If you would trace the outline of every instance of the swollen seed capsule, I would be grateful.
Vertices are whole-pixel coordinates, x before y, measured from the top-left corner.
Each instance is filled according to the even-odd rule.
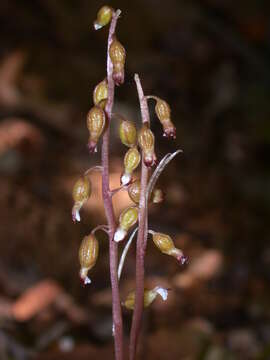
[[[145,289],[144,292],[144,307],[149,307],[156,298],[159,294],[165,302],[167,299],[168,294],[168,290],[163,288],[159,286],[158,286],[151,290]],[[133,291],[128,294],[126,299],[123,304],[127,309],[133,310],[135,306],[135,292]]]
[[[157,159],[154,151],[155,139],[154,135],[150,128],[146,125],[143,125],[143,126],[139,132],[138,137],[138,141],[139,145],[143,152],[143,157],[145,165],[149,167],[149,166],[153,166],[156,162]]]
[[[181,265],[183,265],[187,262],[187,258],[186,258],[181,250],[176,248],[173,241],[170,236],[160,233],[153,233],[153,240],[155,244],[159,249],[162,253],[175,257]]]
[[[120,85],[123,84],[124,80],[124,70],[126,54],[125,49],[121,43],[115,38],[114,38],[111,44],[109,49],[109,53],[113,66],[113,79],[116,85]]]
[[[166,137],[175,139],[176,137],[176,129],[171,120],[171,116],[170,114],[171,112],[170,107],[167,102],[158,98],[156,103],[155,110],[157,116],[161,123],[163,127],[163,135]]]
[[[113,10],[111,7],[107,6],[103,6],[98,12],[96,21],[94,23],[94,29],[97,30],[108,24],[111,20],[113,12]]]
[[[122,143],[127,146],[130,147],[132,147],[136,145],[137,141],[137,133],[136,128],[133,122],[126,120],[121,120],[121,121],[119,129],[119,135]]]
[[[127,233],[132,226],[135,225],[138,219],[138,208],[135,206],[130,206],[122,212],[119,218],[119,225],[114,235],[114,241],[118,242],[123,240],[127,234]]]
[[[129,149],[125,155],[124,160],[124,172],[121,176],[121,180],[120,180],[122,185],[126,185],[130,183],[131,181],[133,171],[137,168],[140,162],[141,158],[140,154],[137,148],[136,147],[132,147],[134,148]]]
[[[97,150],[96,146],[105,126],[106,118],[105,113],[100,107],[96,106],[95,106],[88,112],[87,117],[87,126],[90,133],[88,145],[88,148],[90,152],[97,152]]]
[[[102,81],[97,85],[96,86],[93,93],[93,101],[95,105],[101,107],[103,110],[105,107],[107,102],[108,94],[108,87],[107,80],[105,79]]]
[[[139,204],[140,198],[140,180],[136,180],[128,186],[128,194],[130,198],[134,203]]]
[[[91,234],[83,238],[82,242],[79,249],[79,258],[80,266],[81,266],[79,274],[82,281],[84,285],[91,283],[90,279],[87,275],[89,270],[94,267],[96,263],[98,255],[99,249],[99,245],[98,241],[94,235],[92,234]]]
[[[85,177],[80,177],[76,182],[73,188],[72,197],[73,195],[74,204],[72,210],[72,218],[74,222],[76,221],[80,221],[80,210],[83,205],[89,198],[91,194],[91,183],[87,176],[83,176]]]

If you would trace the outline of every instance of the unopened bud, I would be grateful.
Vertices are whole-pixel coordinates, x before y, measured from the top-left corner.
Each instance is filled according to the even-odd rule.
[[[80,221],[80,210],[83,205],[89,198],[91,194],[91,183],[88,177],[84,176],[79,178],[74,185],[72,194],[74,202],[74,205],[72,209],[72,218],[74,222],[76,221]]]
[[[149,167],[154,165],[155,164],[157,160],[154,149],[155,142],[155,138],[153,133],[150,128],[146,125],[143,125],[143,126],[139,132],[138,137],[138,141],[139,145],[143,152],[143,157],[145,165]]]
[[[113,10],[111,7],[107,6],[102,6],[104,7],[101,7],[97,14],[97,18],[94,23],[94,29],[97,30],[108,24],[111,20],[113,14]]]
[[[176,129],[171,120],[171,116],[170,114],[171,112],[170,107],[167,102],[161,99],[157,98],[155,109],[156,114],[161,123],[163,127],[163,135],[166,137],[175,139],[176,137]]]
[[[93,101],[95,105],[101,107],[103,110],[105,107],[107,102],[108,94],[108,87],[107,80],[105,79],[102,81],[97,85],[96,86],[93,93]]]
[[[122,143],[127,146],[130,147],[132,147],[136,145],[137,141],[137,133],[136,128],[134,123],[130,121],[122,119],[120,124],[119,131],[119,135]]]
[[[153,240],[155,244],[159,249],[162,253],[175,257],[181,265],[183,265],[187,262],[187,258],[186,258],[181,250],[175,247],[174,243],[170,236],[169,236],[165,234],[153,232]]]
[[[105,113],[100,107],[96,106],[95,106],[88,112],[87,117],[87,126],[90,133],[88,145],[88,148],[90,152],[95,152],[97,151],[96,146],[105,126],[106,118]]]
[[[113,79],[116,85],[120,85],[124,83],[124,70],[126,54],[125,49],[119,41],[115,38],[114,38],[111,44],[109,49],[109,53],[113,66]]]
[[[160,189],[154,189],[151,197],[153,203],[161,203],[164,199],[164,195],[162,190]]]
[[[168,290],[163,288],[159,286],[158,286],[151,290],[145,289],[144,292],[144,307],[149,307],[156,298],[159,294],[165,302],[167,299],[168,294]],[[128,294],[126,299],[123,303],[124,306],[128,309],[133,310],[135,306],[135,291],[133,291]]]
[[[127,233],[132,226],[135,225],[138,219],[138,208],[135,206],[130,206],[122,212],[119,218],[119,225],[114,235],[114,241],[118,242],[123,240],[127,234]]]
[[[136,180],[128,186],[128,194],[130,198],[134,203],[139,204],[140,198],[140,180]]]
[[[130,148],[125,155],[124,160],[124,172],[121,176],[121,183],[122,185],[126,185],[130,183],[132,178],[132,174],[133,172],[138,166],[140,162],[141,158],[140,154],[137,148],[135,147]]]
[[[79,249],[79,260],[81,268],[80,269],[80,277],[84,285],[91,283],[90,279],[87,275],[89,270],[93,268],[96,263],[98,255],[99,249],[99,245],[98,241],[94,235],[92,234],[91,234],[83,238],[82,242]]]

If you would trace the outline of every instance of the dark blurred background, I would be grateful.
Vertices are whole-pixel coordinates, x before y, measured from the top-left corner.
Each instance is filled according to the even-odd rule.
[[[146,0],[130,1],[108,1],[109,5],[123,10],[116,34],[127,50],[126,83],[116,91],[115,111],[139,123],[140,115],[133,75],[139,73],[146,93],[162,97],[170,103],[174,122],[177,128],[177,141],[164,140],[151,102],[150,107],[158,157],[179,148],[185,150],[168,168],[158,182],[167,195],[164,203],[150,207],[149,227],[170,234],[189,259],[189,265],[181,269],[170,257],[160,254],[150,240],[146,260],[147,288],[161,285],[171,288],[168,301],[164,304],[159,298],[145,314],[142,343],[139,354],[142,359],[190,359],[199,360],[270,359],[270,311],[269,304],[270,256],[268,220],[270,215],[270,103],[269,99],[270,83],[270,5],[268,1],[192,0]],[[88,136],[85,119],[92,102],[92,91],[95,85],[105,77],[107,28],[94,32],[91,25],[103,3],[95,0],[0,0],[0,195],[1,201],[0,252],[0,359],[92,359],[114,358],[111,334],[111,305],[107,239],[99,234],[101,249],[98,263],[91,272],[92,284],[86,288],[81,287],[78,278],[78,247],[83,236],[104,219],[100,190],[100,175],[92,175],[94,194],[82,211],[82,222],[75,225],[71,222],[72,187],[78,176],[88,168],[99,163],[99,154],[90,157],[86,148]],[[117,124],[112,124],[111,161],[112,187],[118,187],[124,149],[117,137]],[[134,288],[135,251],[131,249],[121,283],[121,298]],[[118,193],[115,203],[117,213],[128,205],[126,193]],[[127,331],[130,324],[131,312],[123,311]]]

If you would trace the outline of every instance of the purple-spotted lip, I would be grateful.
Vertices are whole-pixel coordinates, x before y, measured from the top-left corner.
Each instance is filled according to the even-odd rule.
[[[177,128],[174,127],[170,128],[164,129],[163,136],[170,139],[176,139],[176,129]]]
[[[93,141],[89,141],[87,145],[88,149],[90,153],[96,153],[97,151],[97,143]]]
[[[125,79],[124,72],[125,71],[120,71],[116,72],[113,72],[113,79],[115,83],[115,85],[119,86],[123,84],[124,82],[124,77]]]
[[[184,255],[182,255],[177,258],[177,259],[180,265],[184,266],[185,265],[188,263],[188,258]]]

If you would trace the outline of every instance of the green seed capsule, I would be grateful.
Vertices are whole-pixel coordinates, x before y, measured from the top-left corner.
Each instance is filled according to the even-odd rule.
[[[94,26],[95,30],[97,30],[108,24],[111,20],[113,14],[113,10],[111,7],[107,6],[103,6],[98,12],[96,21],[94,22]]]
[[[99,249],[99,245],[98,241],[94,235],[92,234],[91,234],[83,238],[82,242],[79,249],[79,260],[81,268],[80,271],[80,277],[83,282],[85,285],[91,282],[87,275],[89,270],[93,268],[96,263],[98,255]]]
[[[114,80],[116,85],[120,85],[123,84],[124,80],[124,70],[126,54],[125,49],[121,43],[115,37],[112,42],[109,49],[109,53],[113,66],[113,78]]]
[[[121,177],[121,183],[122,185],[126,185],[130,183],[133,171],[137,168],[140,162],[141,158],[140,154],[137,148],[135,147],[130,148],[125,155],[124,160],[124,172],[122,176]]]
[[[79,212],[84,203],[88,200],[91,194],[91,183],[87,176],[83,177],[80,177],[76,182],[73,188],[72,197],[73,195],[74,205],[72,209],[72,218],[74,222],[76,221],[80,221],[80,214]]]
[[[135,225],[138,220],[138,208],[135,206],[130,206],[122,212],[119,218],[119,225],[114,235],[114,241],[118,242],[123,240],[125,237],[130,228],[134,225]]]
[[[158,286],[151,290],[145,289],[144,290],[144,307],[149,307],[156,298],[159,294],[165,302],[167,299],[168,294],[168,290]],[[128,294],[126,299],[123,304],[127,309],[133,310],[135,306],[135,291],[133,291]]]
[[[127,146],[130,147],[132,147],[136,145],[137,141],[137,133],[136,128],[133,122],[126,120],[121,120],[121,121],[119,129],[119,135],[122,143]]]
[[[158,98],[157,99],[155,110],[156,114],[161,123],[163,127],[163,135],[166,137],[170,137],[174,139],[176,138],[176,129],[171,120],[171,112],[170,107],[167,102]]]
[[[89,141],[88,143],[88,147],[90,152],[95,152],[97,151],[96,146],[105,126],[106,118],[105,113],[100,107],[96,106],[94,106],[89,112],[87,115],[87,126],[90,133]]]
[[[93,95],[93,101],[95,105],[101,107],[103,110],[105,107],[107,102],[108,94],[108,87],[107,80],[105,79],[97,85],[94,90]]]
[[[182,266],[183,265],[187,262],[187,258],[183,255],[183,252],[179,249],[176,248],[173,241],[170,236],[160,233],[153,233],[153,240],[155,244],[159,249],[162,253],[175,257],[179,262]]]
[[[138,137],[138,141],[139,145],[143,152],[143,154],[144,162],[146,166],[150,166],[154,165],[156,161],[156,157],[154,149],[155,142],[155,138],[154,135],[151,130],[147,125],[143,125],[143,126],[139,132]]]
[[[137,204],[139,204],[140,198],[140,180],[136,180],[128,186],[128,193],[131,200]]]

